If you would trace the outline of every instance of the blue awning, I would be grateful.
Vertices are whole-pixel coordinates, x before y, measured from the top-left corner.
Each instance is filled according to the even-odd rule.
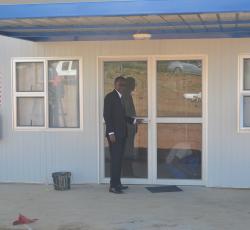
[[[28,4],[0,5],[0,34],[3,35],[33,41],[57,41],[96,40],[124,40],[133,39],[133,34],[138,33],[150,33],[153,39],[199,38],[231,38],[250,37],[250,0],[244,0],[156,0],[122,0],[117,1],[97,1],[66,3]]]

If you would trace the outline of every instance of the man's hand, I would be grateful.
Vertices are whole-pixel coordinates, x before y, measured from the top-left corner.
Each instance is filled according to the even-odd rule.
[[[140,124],[144,123],[144,119],[137,118],[136,120],[136,124]]]
[[[115,143],[116,141],[115,135],[114,134],[110,134],[109,137],[111,143]]]

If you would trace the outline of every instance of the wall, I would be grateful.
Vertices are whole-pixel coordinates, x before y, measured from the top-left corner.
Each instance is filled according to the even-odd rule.
[[[98,159],[96,139],[98,135],[96,126],[97,116],[95,104],[96,100],[96,78],[91,71],[95,70],[95,61],[90,62],[86,58],[84,65],[84,76],[86,76],[83,81],[84,101],[84,131],[64,132],[25,132],[13,131],[12,125],[11,76],[11,57],[16,57],[57,56],[64,55],[68,56],[72,55],[70,47],[59,48],[56,54],[50,49],[34,43],[1,37],[0,42],[0,68],[3,73],[3,100],[0,112],[2,119],[2,136],[0,140],[0,182],[11,182],[44,183],[51,178],[51,172],[62,170],[68,170],[73,172],[73,183],[93,182],[97,182],[97,165]],[[76,55],[83,55],[79,51]],[[91,49],[86,49],[89,54]]]
[[[208,132],[207,142],[208,146],[207,159],[207,185],[221,187],[250,187],[250,156],[249,152],[250,146],[250,133],[241,134],[237,133],[237,90],[238,68],[238,54],[243,53],[250,53],[250,39],[171,40],[96,42],[41,43],[32,43],[8,38],[0,37],[0,68],[3,73],[3,104],[0,110],[2,118],[2,136],[0,140],[0,182],[31,182],[44,183],[52,171],[64,169],[71,170],[74,176],[73,181],[77,183],[90,182],[97,182],[98,174],[98,152],[97,139],[98,135],[97,92],[97,56],[136,55],[163,54],[169,55],[184,54],[203,54],[208,55]],[[83,82],[84,130],[80,132],[18,132],[12,130],[11,110],[11,57],[19,57],[22,56],[83,56]]]

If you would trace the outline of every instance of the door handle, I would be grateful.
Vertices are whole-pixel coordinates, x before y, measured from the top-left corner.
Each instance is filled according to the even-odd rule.
[[[151,122],[151,120],[147,118],[137,118],[141,120],[142,120],[141,123],[142,124],[146,124],[150,122]],[[139,124],[140,124],[140,123],[139,122]]]

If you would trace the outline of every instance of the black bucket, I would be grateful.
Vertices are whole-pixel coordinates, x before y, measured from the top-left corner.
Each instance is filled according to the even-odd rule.
[[[70,190],[71,184],[71,172],[56,172],[52,173],[53,182],[54,184],[54,188],[55,190],[59,190],[63,191],[64,190]]]

